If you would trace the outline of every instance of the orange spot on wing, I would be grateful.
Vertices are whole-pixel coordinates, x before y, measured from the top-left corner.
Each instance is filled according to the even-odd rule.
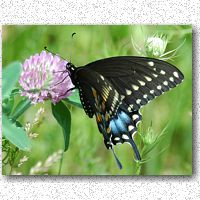
[[[101,122],[102,121],[102,117],[99,113],[96,118],[97,120],[97,122]]]
[[[97,92],[96,91],[93,87],[92,89],[92,92],[95,99],[96,104],[98,104]]]

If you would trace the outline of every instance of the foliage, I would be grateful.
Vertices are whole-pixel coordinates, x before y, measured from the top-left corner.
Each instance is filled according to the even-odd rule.
[[[31,106],[30,100],[26,98],[22,98],[14,108],[15,103],[16,105],[16,100],[15,96],[20,93],[20,88],[15,88],[20,76],[21,68],[21,64],[18,62],[13,62],[3,69],[3,85],[2,92],[3,100],[2,109],[3,113],[2,118],[3,138],[3,150],[4,154],[3,163],[5,165],[10,165],[10,175],[12,172],[15,158],[19,152],[19,150],[24,151],[30,151],[31,147],[31,141],[30,139],[31,135],[28,136],[28,131],[23,126],[17,119]],[[69,110],[61,101],[55,105],[52,103],[52,111],[53,115],[62,128],[64,139],[64,152],[68,149],[69,144],[71,121],[71,116]],[[70,102],[80,107],[80,102],[77,96],[71,98]],[[33,170],[31,167],[30,174],[33,174]],[[24,162],[28,160],[27,158]],[[20,166],[20,164],[17,165]]]

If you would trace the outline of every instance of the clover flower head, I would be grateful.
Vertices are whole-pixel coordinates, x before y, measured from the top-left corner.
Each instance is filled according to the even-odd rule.
[[[50,100],[54,103],[56,103],[63,99],[67,97],[72,93],[69,91],[73,86],[69,74],[70,73],[66,66],[68,62],[62,59],[57,55],[53,56],[52,54],[45,51],[43,51],[39,54],[36,54],[25,60],[19,82],[22,88],[21,95],[29,98],[32,102],[34,104],[41,102],[44,102],[44,100]]]

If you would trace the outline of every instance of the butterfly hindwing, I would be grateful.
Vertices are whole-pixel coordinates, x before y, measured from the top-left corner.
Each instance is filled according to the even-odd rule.
[[[136,159],[140,159],[140,155],[136,145],[133,139],[133,137],[137,130],[137,123],[141,120],[141,116],[138,111],[129,111],[128,106],[123,100],[124,96],[119,94],[112,84],[105,78],[101,75],[96,73],[89,69],[84,68],[80,68],[77,74],[77,88],[79,89],[80,97],[83,107],[86,113],[89,117],[96,116],[96,119],[99,130],[103,135],[105,144],[108,149],[112,149],[113,145],[120,144],[125,142],[130,143],[135,153]]]
[[[134,136],[137,130],[137,126],[141,119],[142,118],[140,113],[138,112],[140,111],[133,111],[129,112],[127,108],[123,102],[122,103],[120,106],[115,116],[110,119],[108,125],[109,129],[111,133],[110,141],[103,141],[108,143],[105,145],[112,145],[121,144],[125,142],[129,143],[132,147],[134,151],[136,159],[139,160],[141,159],[138,149],[134,141]]]

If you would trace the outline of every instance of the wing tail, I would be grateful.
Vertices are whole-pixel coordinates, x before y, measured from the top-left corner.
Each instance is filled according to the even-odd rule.
[[[129,138],[131,139],[128,141],[131,145],[133,149],[136,159],[140,161],[141,159],[141,157],[138,149],[133,139]]]
[[[119,169],[122,169],[122,165],[117,156],[116,155],[116,154],[113,147],[111,149],[116,161],[117,165],[118,165]]]

